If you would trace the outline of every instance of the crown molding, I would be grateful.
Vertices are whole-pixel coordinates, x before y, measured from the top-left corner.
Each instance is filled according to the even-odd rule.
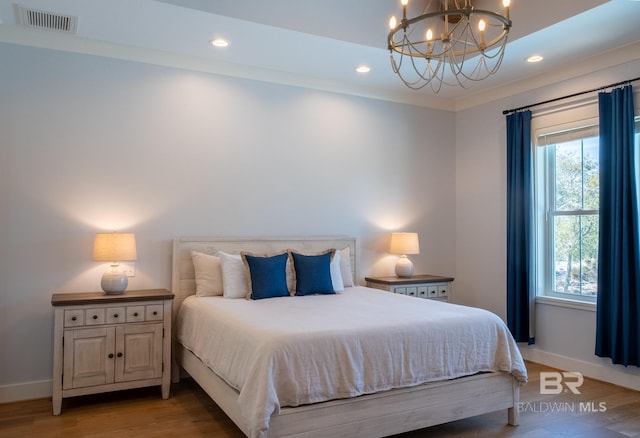
[[[456,100],[454,111],[460,111],[484,104],[543,87],[552,85],[598,72],[609,68],[640,60],[640,42],[635,42],[600,54],[583,60],[552,72],[519,80],[468,96]]]

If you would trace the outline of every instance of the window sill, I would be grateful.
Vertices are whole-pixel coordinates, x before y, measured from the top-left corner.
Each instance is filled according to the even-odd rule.
[[[597,308],[596,303],[574,300],[545,296],[537,296],[535,299],[536,303],[576,309],[581,310],[595,312]]]

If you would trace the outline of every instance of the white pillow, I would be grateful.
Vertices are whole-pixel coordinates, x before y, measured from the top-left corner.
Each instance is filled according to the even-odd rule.
[[[286,268],[286,280],[288,289],[291,295],[295,295],[295,282],[294,269],[293,267],[291,255],[290,254],[287,260],[285,270]]]
[[[340,269],[344,286],[345,287],[353,287],[354,285],[353,274],[351,266],[351,262],[350,247],[346,247],[340,250]]]
[[[218,296],[223,295],[223,287],[221,265],[220,258],[215,256],[195,251],[192,251],[191,254],[195,272],[196,292],[196,296],[200,297],[207,296]]]
[[[330,263],[330,271],[333,288],[335,292],[344,292],[344,283],[342,277],[340,263],[341,255],[340,251],[335,251],[332,259]]]
[[[221,263],[223,290],[223,296],[226,298],[246,298],[248,294],[248,283],[246,273],[246,269],[241,257],[239,254],[230,254],[220,251],[217,254],[220,259]]]

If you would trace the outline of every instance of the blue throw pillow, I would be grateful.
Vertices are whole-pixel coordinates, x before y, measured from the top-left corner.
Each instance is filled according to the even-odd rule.
[[[244,262],[248,270],[249,288],[250,298],[254,300],[269,298],[289,296],[286,279],[286,265],[288,257],[288,253],[284,253],[268,257],[255,256],[245,253],[241,253]]]
[[[296,296],[315,294],[335,294],[331,277],[330,266],[333,250],[327,252],[319,255],[305,255],[292,252],[296,283]]]

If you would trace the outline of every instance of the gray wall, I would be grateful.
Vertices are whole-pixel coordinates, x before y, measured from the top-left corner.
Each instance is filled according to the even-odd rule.
[[[390,230],[419,231],[422,254],[413,257],[417,272],[455,275],[455,113],[342,95],[72,53],[0,43],[0,401],[42,395],[49,390],[52,370],[52,292],[99,291],[99,278],[107,265],[90,261],[94,232],[116,230],[137,233],[138,253],[135,277],[130,279],[130,289],[170,288],[171,239],[178,236],[345,235],[356,237],[360,247],[358,275],[391,275],[396,258],[386,253]]]

